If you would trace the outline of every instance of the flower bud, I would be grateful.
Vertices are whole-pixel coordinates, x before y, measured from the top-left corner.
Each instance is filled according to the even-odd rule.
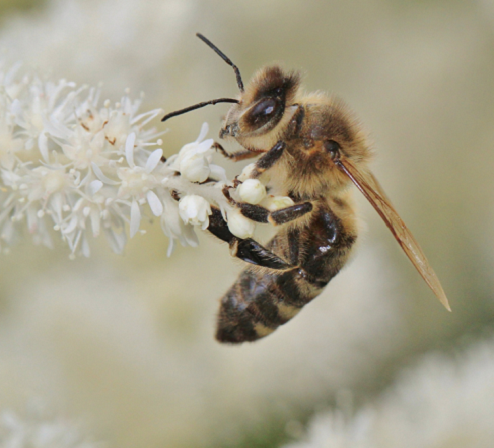
[[[248,179],[240,185],[237,189],[237,191],[242,201],[251,204],[257,204],[262,201],[266,194],[266,190],[264,185],[257,179]]]
[[[196,195],[188,195],[180,199],[179,204],[179,213],[185,224],[202,225],[202,229],[205,230],[209,224],[209,215],[212,214],[210,205],[203,197]]]
[[[209,164],[205,157],[201,154],[192,154],[194,155],[184,157],[180,162],[179,168],[182,175],[187,179],[192,182],[204,182],[208,178],[210,173],[210,169]]]
[[[238,209],[232,209],[227,212],[227,222],[228,228],[232,234],[239,238],[243,239],[252,237],[255,229],[255,222],[245,217],[241,213]]]
[[[290,197],[284,196],[274,196],[270,195],[265,197],[261,203],[261,205],[268,209],[270,211],[274,211],[288,207],[294,205],[294,201]]]

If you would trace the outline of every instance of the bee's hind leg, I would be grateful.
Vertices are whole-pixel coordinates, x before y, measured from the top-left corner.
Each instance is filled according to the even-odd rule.
[[[296,267],[288,263],[267,249],[251,238],[241,239],[233,235],[229,230],[226,222],[223,218],[219,209],[215,207],[211,207],[212,213],[209,218],[209,225],[207,230],[218,238],[228,243],[230,247],[231,255],[251,264],[282,271],[292,269]]]
[[[309,201],[297,204],[273,211],[271,211],[261,205],[238,202],[231,197],[229,190],[232,187],[226,186],[223,189],[223,193],[230,204],[236,206],[244,216],[254,221],[262,223],[269,223],[275,226],[283,224],[292,221],[305,215],[313,210],[313,204]]]

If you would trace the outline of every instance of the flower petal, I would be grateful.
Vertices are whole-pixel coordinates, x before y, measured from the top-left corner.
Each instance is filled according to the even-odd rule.
[[[111,179],[104,175],[100,168],[93,162],[91,164],[94,173],[99,180],[106,184],[111,185],[119,185],[119,182],[117,182]]]
[[[194,152],[197,154],[197,153],[201,153],[205,152],[210,149],[215,140],[212,139],[208,139],[202,142],[196,147]]]
[[[151,190],[149,190],[146,195],[148,203],[151,209],[151,210],[155,216],[161,216],[163,212],[163,207],[162,203],[156,194]]]
[[[100,212],[96,209],[92,209],[90,216],[91,225],[92,229],[93,237],[95,237],[99,236],[100,232]]]
[[[120,254],[123,252],[124,247],[126,243],[126,236],[125,232],[117,232],[115,228],[111,227],[104,229],[105,235],[109,244],[111,248],[115,253]]]
[[[22,115],[23,115],[22,106],[22,105],[19,99],[17,99],[17,98],[13,100],[11,106],[11,112],[15,115],[17,119],[21,119]],[[202,129],[201,132],[202,134]]]
[[[131,238],[138,232],[140,224],[141,216],[139,205],[135,199],[134,199],[131,206],[130,227],[130,236]]]
[[[175,239],[171,237],[169,237],[169,245],[167,251],[167,257],[170,257],[174,249],[175,243],[174,245]]]
[[[45,132],[41,132],[38,138],[38,146],[41,153],[45,161],[45,162],[49,163],[48,141],[48,139]]]
[[[86,237],[83,234],[81,245],[81,251],[84,257],[88,258],[90,257],[90,248]]]
[[[161,148],[159,148],[154,151],[151,154],[147,160],[145,167],[146,172],[149,173],[153,171],[156,167],[161,159],[163,152]]]
[[[199,245],[199,241],[197,236],[192,225],[184,225],[183,228],[183,234],[181,240],[182,245],[185,245],[184,242],[189,245],[193,247],[197,247]]]
[[[227,182],[226,172],[224,168],[218,165],[212,164],[209,165],[210,170],[210,174],[211,174],[213,178],[217,178],[223,182]]]
[[[73,232],[77,227],[78,221],[76,216],[73,216],[69,223],[67,227],[63,228],[62,229],[62,233],[65,234],[69,234]]]
[[[135,166],[134,161],[134,146],[136,138],[136,134],[134,133],[130,133],[132,134],[129,134],[126,140],[125,149],[126,158],[129,166],[133,168]]]
[[[209,130],[209,126],[207,122],[204,122],[202,125],[200,133],[196,141],[197,142],[201,142],[206,136]]]
[[[103,182],[99,180],[93,180],[89,185],[89,194],[92,195],[96,194],[102,187],[103,186]]]

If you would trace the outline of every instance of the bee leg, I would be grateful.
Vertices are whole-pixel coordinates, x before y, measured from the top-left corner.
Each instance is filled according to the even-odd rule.
[[[229,244],[231,255],[251,264],[252,264],[276,270],[288,270],[295,267],[274,254],[251,238],[243,239],[234,236],[229,230],[226,222],[223,218],[219,209],[215,207],[211,207],[212,213],[209,218],[209,225],[207,230],[215,236]]]
[[[289,222],[298,218],[312,211],[313,207],[312,202],[303,202],[305,203],[297,204],[281,209],[272,212],[262,206],[245,203],[237,203],[236,205],[244,216],[257,222],[266,223],[270,223],[275,226]]]
[[[236,237],[232,234],[228,228],[227,224],[222,215],[220,209],[216,208],[218,207],[211,206],[212,213],[209,217],[209,225],[207,229],[208,231],[221,240],[230,244]]]
[[[292,269],[296,267],[288,263],[273,253],[251,238],[242,239],[236,238],[230,243],[230,249],[231,255],[249,263],[263,267],[283,271]]]
[[[251,158],[258,156],[261,151],[249,150],[245,150],[234,153],[229,153],[225,150],[221,144],[214,142],[212,147],[216,149],[225,157],[235,162]]]
[[[267,152],[256,162],[255,167],[250,176],[250,178],[257,178],[268,169],[272,167],[275,163],[282,155],[286,146],[285,142],[280,140]]]
[[[303,202],[305,203],[298,204],[274,211],[270,215],[268,219],[270,223],[276,226],[284,223],[289,222],[302,216],[312,211],[313,207],[312,202]]]

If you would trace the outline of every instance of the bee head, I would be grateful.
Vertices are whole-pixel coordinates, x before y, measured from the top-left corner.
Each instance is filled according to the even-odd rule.
[[[251,140],[256,137],[264,137],[268,134],[277,133],[277,129],[286,115],[287,106],[292,104],[300,84],[300,75],[296,72],[287,72],[277,65],[261,68],[246,87],[245,91],[241,93],[238,103],[233,105],[228,112],[220,133],[220,138],[231,137],[235,138],[239,143],[244,144],[246,139]]]
[[[167,114],[163,117],[162,121],[206,106],[225,102],[234,104],[227,114],[219,136],[223,138],[233,138],[246,148],[268,149],[271,142],[289,121],[296,110],[296,107],[290,108],[298,90],[300,82],[300,75],[296,72],[288,72],[276,65],[265,67],[258,71],[245,89],[238,69],[232,61],[211,42],[201,34],[197,33],[198,37],[212,49],[229,65],[233,68],[240,93],[239,99],[227,98],[220,98],[199,103]]]

